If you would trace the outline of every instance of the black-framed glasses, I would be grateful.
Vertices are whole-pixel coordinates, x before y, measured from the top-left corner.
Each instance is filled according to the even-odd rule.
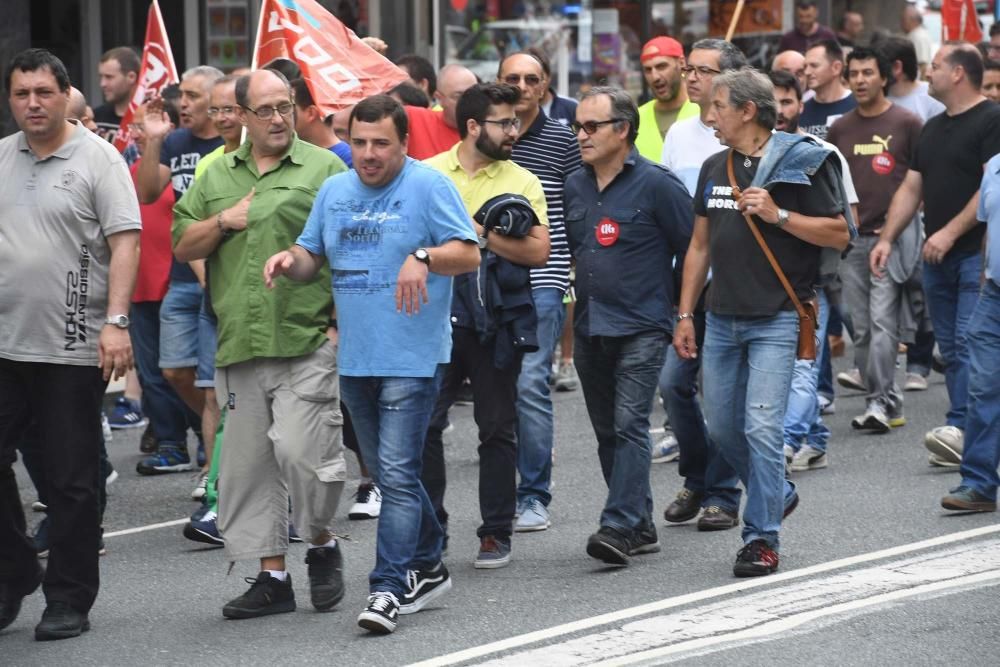
[[[721,70],[714,69],[704,65],[698,66],[692,66],[688,65],[681,68],[681,72],[686,76],[689,76],[696,72],[700,77],[705,77],[713,75],[721,74]]]
[[[220,114],[229,115],[233,115],[237,107],[231,106],[221,106],[223,107],[210,106],[207,111],[209,117],[214,117]]]
[[[583,123],[574,121],[569,125],[575,134],[579,133],[581,129],[588,135],[591,135],[597,132],[601,126],[618,122],[625,120],[621,118],[612,118],[612,119],[601,121],[587,121]]]
[[[505,118],[507,119],[497,120],[484,119],[480,124],[491,124],[499,126],[504,133],[510,132],[511,130],[518,131],[521,126],[521,120],[518,118]]]
[[[533,74],[529,74],[522,76],[518,74],[510,74],[503,77],[503,81],[508,84],[515,86],[519,84],[522,78],[526,85],[532,86],[536,86],[540,84],[542,80],[539,76]]]
[[[287,116],[292,112],[294,105],[290,102],[284,102],[274,106],[261,106],[256,109],[246,106],[241,105],[246,110],[254,114],[261,120],[268,120],[272,118],[275,112],[282,116]]]

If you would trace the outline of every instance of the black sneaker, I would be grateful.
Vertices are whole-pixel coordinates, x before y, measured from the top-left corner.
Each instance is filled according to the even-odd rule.
[[[631,547],[629,554],[631,556],[654,553],[661,551],[656,528],[651,522],[647,528],[634,531],[630,541]]]
[[[292,612],[296,609],[290,574],[286,574],[286,578],[283,582],[273,578],[267,571],[261,571],[256,578],[244,578],[251,586],[247,592],[226,604],[223,609],[223,616],[232,619],[254,618],[272,614]]]
[[[308,549],[305,562],[308,566],[308,575],[310,583],[311,602],[317,611],[327,611],[337,604],[344,596],[343,567],[342,553],[339,543],[332,547],[316,547]]]
[[[90,629],[90,624],[87,615],[72,608],[67,602],[59,601],[53,601],[48,603],[43,613],[42,618],[35,629],[35,640],[42,641],[65,639],[79,636]]]
[[[452,583],[448,570],[443,563],[439,563],[435,568],[423,570],[409,570],[407,574],[408,590],[403,596],[399,610],[399,614],[409,614],[416,613],[451,589]]]
[[[606,526],[601,526],[597,533],[591,535],[588,539],[586,550],[588,555],[611,565],[626,566],[629,562],[629,556],[634,548],[627,535],[614,528]]]
[[[23,598],[32,593],[38,588],[44,576],[44,571],[36,561],[33,571],[30,576],[7,582],[0,582],[0,630],[4,629],[16,620],[22,605]]]
[[[392,633],[396,628],[398,620],[399,603],[395,595],[389,592],[378,591],[370,594],[368,598],[368,605],[358,618],[358,625],[372,633],[383,634]]]
[[[764,540],[758,539],[746,544],[738,553],[733,569],[734,575],[740,577],[764,576],[774,572],[778,569],[779,557],[777,553],[769,547]]]

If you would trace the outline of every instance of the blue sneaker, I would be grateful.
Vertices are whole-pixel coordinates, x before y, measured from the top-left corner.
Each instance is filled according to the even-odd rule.
[[[653,446],[651,457],[651,463],[667,463],[675,461],[679,459],[679,445],[677,440],[673,433],[668,431],[662,439],[658,443]]]
[[[184,527],[183,534],[187,539],[197,542],[218,546],[224,545],[224,541],[219,532],[217,526],[217,517],[215,512],[210,510],[203,513],[199,519],[192,518]]]
[[[546,507],[539,498],[533,497],[528,499],[521,514],[519,515],[514,528],[515,532],[532,532],[547,530],[551,525],[549,512]]]
[[[144,416],[139,402],[128,399],[123,396],[118,398],[111,413],[108,417],[108,424],[113,429],[125,429],[145,427],[149,421]]]
[[[140,461],[137,465],[136,470],[141,475],[156,475],[169,473],[190,471],[192,467],[187,451],[172,445],[165,445],[161,443],[158,448],[157,453]]]

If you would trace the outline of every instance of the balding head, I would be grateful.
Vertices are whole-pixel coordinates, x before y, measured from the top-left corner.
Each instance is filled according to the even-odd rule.
[[[805,56],[797,51],[789,50],[780,53],[776,55],[772,62],[771,71],[785,71],[795,76],[799,83],[802,90],[806,90],[805,60]]]
[[[923,17],[919,10],[915,5],[907,3],[902,10],[900,17],[900,26],[904,32],[909,32],[919,26],[923,23]]]
[[[478,83],[476,75],[466,67],[459,65],[451,64],[444,67],[439,71],[435,98],[442,107],[445,123],[450,127],[456,127],[455,110],[459,99],[465,91]]]
[[[71,119],[79,120],[86,114],[87,100],[81,91],[75,87],[71,87],[70,92],[70,99],[67,111],[67,117]]]

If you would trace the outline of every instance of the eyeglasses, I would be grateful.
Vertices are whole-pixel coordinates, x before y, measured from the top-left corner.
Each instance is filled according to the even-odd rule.
[[[573,121],[570,125],[570,127],[576,135],[582,129],[587,135],[591,135],[597,132],[601,126],[622,121],[622,118],[612,118],[612,119],[601,121],[589,121],[582,123]]]
[[[686,76],[690,76],[696,72],[701,77],[708,77],[708,76],[720,74],[721,70],[714,69],[707,66],[697,66],[697,67],[688,65],[681,68],[681,72]]]
[[[479,123],[482,124],[493,124],[499,126],[504,133],[510,132],[511,130],[518,131],[521,126],[521,122],[519,118],[506,118],[508,119],[496,120],[485,119]]]
[[[518,85],[522,79],[522,77],[526,85],[531,86],[536,86],[540,84],[542,79],[538,75],[528,74],[523,76],[516,74],[510,74],[503,78],[504,82],[510,85]]]
[[[214,117],[219,114],[228,115],[232,115],[235,113],[236,107],[232,106],[217,107],[213,106],[208,108],[207,112],[209,117]],[[261,117],[259,112],[257,116]],[[272,115],[269,113],[268,118]]]
[[[290,102],[284,102],[275,106],[263,106],[256,109],[241,105],[243,108],[257,116],[261,120],[270,120],[276,112],[282,116],[287,116],[292,112],[294,105]]]

